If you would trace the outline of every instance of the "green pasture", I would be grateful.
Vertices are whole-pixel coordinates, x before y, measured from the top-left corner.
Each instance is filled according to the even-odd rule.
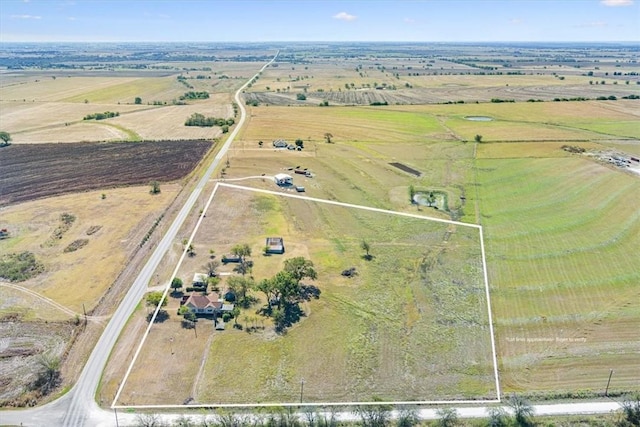
[[[251,208],[275,221],[263,221],[263,231],[285,236],[285,246],[290,245],[293,252],[305,251],[317,267],[320,299],[303,304],[306,316],[283,335],[274,335],[270,322],[255,314],[256,306],[240,315],[240,324],[266,325],[265,331],[249,333],[232,329],[214,335],[203,376],[199,381],[198,398],[201,402],[232,403],[298,401],[301,382],[304,378],[304,400],[308,402],[366,400],[378,397],[387,400],[436,400],[448,398],[492,398],[495,393],[487,310],[477,229],[295,200],[260,195],[254,198]],[[280,265],[285,255],[255,258],[256,272],[277,270],[260,264]],[[360,246],[363,239],[370,243],[373,260],[367,261]],[[355,266],[359,274],[352,278],[341,277],[340,271]]]
[[[89,103],[115,103],[120,102],[129,103],[133,103],[136,97],[141,97],[144,103],[155,101],[169,101],[174,98],[177,98],[189,89],[183,87],[172,75],[171,77],[151,78],[125,79],[121,82],[114,78],[112,84],[93,89],[89,87],[82,93],[61,100],[65,102],[85,102],[86,99]]]
[[[597,366],[607,360],[609,348],[615,347],[621,363],[609,366],[620,371],[616,386],[623,389],[633,385],[633,367],[627,364],[630,358],[624,356],[638,351],[638,341],[628,341],[629,324],[617,321],[622,318],[639,318],[638,305],[629,305],[637,296],[637,285],[640,281],[640,212],[636,195],[640,193],[640,181],[635,177],[578,157],[536,159],[480,159],[476,161],[481,219],[484,229],[495,323],[505,384],[513,389],[537,382],[535,389],[558,390],[592,386],[597,372],[563,371],[563,366],[578,363],[577,353],[581,364]],[[519,374],[526,370],[529,378],[525,379]],[[563,338],[575,340],[569,346]],[[534,342],[551,338],[552,342]],[[514,337],[526,340],[517,342]]]

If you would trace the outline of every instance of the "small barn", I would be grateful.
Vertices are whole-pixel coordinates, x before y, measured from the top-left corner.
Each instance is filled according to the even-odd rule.
[[[268,237],[266,240],[266,254],[283,254],[285,251],[283,239],[282,237]]]
[[[293,184],[293,178],[289,175],[282,173],[274,175],[274,182],[279,186],[288,186]]]

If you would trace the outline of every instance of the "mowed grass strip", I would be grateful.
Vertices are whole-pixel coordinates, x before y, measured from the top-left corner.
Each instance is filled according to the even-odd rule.
[[[537,390],[571,390],[577,386],[590,387],[596,382],[585,370],[563,371],[563,366],[594,365],[610,363],[610,368],[630,372],[627,364],[640,349],[637,340],[628,341],[628,324],[616,321],[618,317],[638,318],[638,306],[629,306],[629,302],[637,298],[637,285],[640,281],[640,252],[640,215],[637,199],[631,195],[640,192],[640,184],[636,178],[577,157],[541,159],[501,159],[477,161],[482,220],[485,230],[490,281],[493,287],[493,302],[500,354],[504,355],[502,360],[505,384],[515,390],[527,387],[531,378],[538,378]],[[619,377],[616,387],[626,389],[633,386],[632,375]],[[558,370],[567,383],[561,384],[549,374],[550,366]],[[620,358],[615,364],[609,356],[611,348],[616,348]],[[603,343],[603,330],[609,338]]]

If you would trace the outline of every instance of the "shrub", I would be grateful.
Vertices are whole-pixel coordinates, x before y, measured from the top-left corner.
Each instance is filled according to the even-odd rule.
[[[0,278],[8,280],[11,282],[18,282],[26,280],[44,271],[44,266],[41,262],[37,261],[34,254],[25,250],[24,252],[7,254],[0,257]]]

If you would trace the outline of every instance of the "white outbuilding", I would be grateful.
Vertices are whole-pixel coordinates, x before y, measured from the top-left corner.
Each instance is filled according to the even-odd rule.
[[[289,175],[282,173],[274,175],[274,181],[277,185],[282,186],[292,185],[293,183],[293,178]]]

